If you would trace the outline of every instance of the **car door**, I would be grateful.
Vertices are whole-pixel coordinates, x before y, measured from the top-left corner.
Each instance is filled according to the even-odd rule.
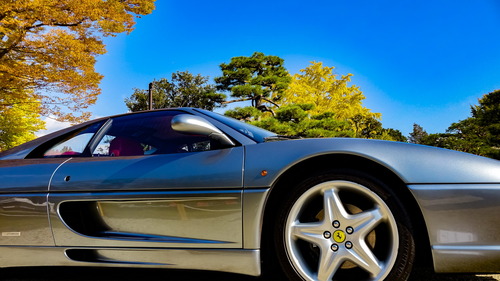
[[[87,126],[71,131],[66,135],[49,140],[45,143],[38,144],[28,156],[24,159],[7,158],[0,161],[0,245],[43,246],[54,246],[54,241],[48,217],[48,212],[55,212],[55,206],[47,201],[47,195],[50,181],[54,173],[61,164],[69,160],[68,154],[76,155],[80,153],[101,126],[103,122],[96,122]],[[71,144],[75,150],[70,152],[63,149]]]
[[[50,215],[56,246],[127,247],[217,248],[242,248],[242,195],[243,147],[220,148],[207,137],[181,134],[172,130],[170,121],[175,115],[185,113],[181,111],[156,111],[117,117],[109,121],[95,139],[90,144],[91,156],[73,158],[60,167],[54,175],[50,187],[49,202],[55,206]]]
[[[45,246],[53,246],[54,244],[48,219],[47,212],[52,206],[47,204],[47,193],[50,179],[53,173],[56,169],[65,159],[16,159],[14,160],[0,160],[0,245]]]

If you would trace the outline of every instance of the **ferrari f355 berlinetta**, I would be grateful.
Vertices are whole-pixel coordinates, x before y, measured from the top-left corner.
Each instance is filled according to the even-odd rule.
[[[279,268],[291,280],[407,280],[416,261],[423,258],[438,272],[498,272],[500,267],[500,165],[498,161],[453,151],[405,143],[360,139],[295,139],[281,136],[211,112],[190,108],[180,108],[127,114],[97,119],[40,138],[0,154],[0,266],[79,266],[150,267],[213,270],[260,276],[266,267]]]

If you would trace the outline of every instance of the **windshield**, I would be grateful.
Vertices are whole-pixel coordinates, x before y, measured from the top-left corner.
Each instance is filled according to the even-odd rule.
[[[212,118],[234,129],[257,142],[264,142],[269,137],[276,136],[276,134],[258,127],[245,123],[229,117],[225,116],[212,112],[204,110],[200,110],[196,110],[207,115]]]

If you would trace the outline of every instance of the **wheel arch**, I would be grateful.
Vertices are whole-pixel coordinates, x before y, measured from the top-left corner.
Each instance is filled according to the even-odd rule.
[[[365,173],[372,177],[381,181],[391,187],[393,192],[400,198],[409,216],[414,228],[414,233],[416,234],[415,241],[418,249],[416,259],[417,263],[427,266],[432,266],[432,256],[426,224],[418,204],[405,183],[394,171],[383,165],[371,159],[356,155],[340,153],[316,156],[296,163],[290,167],[279,176],[272,185],[264,210],[262,235],[261,239],[264,263],[269,256],[266,248],[270,246],[266,238],[271,236],[274,222],[275,208],[281,198],[284,197],[291,186],[296,185],[312,175],[324,170],[341,169],[348,169]]]

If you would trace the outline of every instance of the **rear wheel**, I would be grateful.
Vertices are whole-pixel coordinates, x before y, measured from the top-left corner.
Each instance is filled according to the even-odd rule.
[[[407,216],[399,201],[385,184],[367,175],[349,171],[331,171],[325,174],[313,177],[302,182],[281,205],[274,237],[279,260],[287,276],[292,280],[408,280],[414,258],[414,244],[411,233],[411,226]]]

